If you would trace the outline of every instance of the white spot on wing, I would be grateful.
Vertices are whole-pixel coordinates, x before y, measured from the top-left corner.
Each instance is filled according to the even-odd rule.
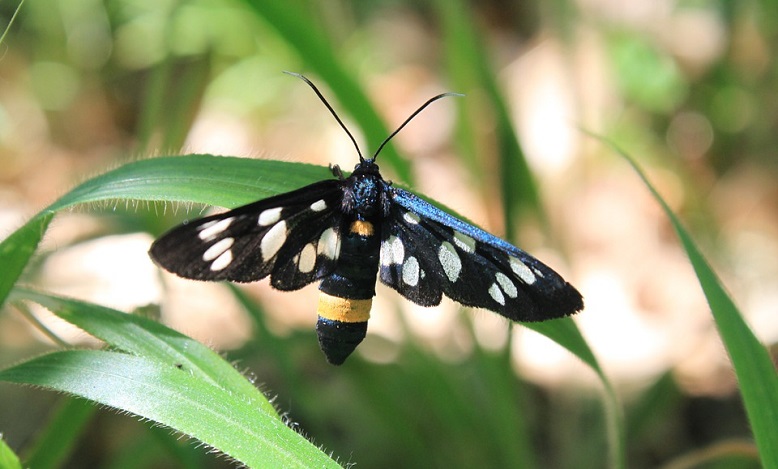
[[[317,256],[316,249],[312,243],[308,243],[303,249],[299,255],[298,270],[303,273],[307,273],[312,271],[315,265]]]
[[[211,246],[203,253],[202,257],[203,261],[209,262],[215,259],[221,255],[231,247],[234,243],[234,238],[225,238],[220,240]]]
[[[450,242],[443,242],[438,251],[438,258],[448,279],[453,283],[457,281],[457,280],[462,268],[461,260],[454,247]]]
[[[260,213],[258,220],[258,224],[261,226],[268,226],[279,221],[282,208],[280,207],[274,207],[276,208],[267,209]]]
[[[319,212],[324,210],[328,207],[327,206],[326,202],[322,199],[315,202],[310,206],[311,210],[315,212]]]
[[[406,212],[403,214],[403,218],[407,223],[412,224],[418,224],[420,217],[416,214],[412,212]]]
[[[495,301],[501,305],[505,305],[505,299],[499,287],[496,283],[493,283],[488,290],[488,292]]]
[[[497,282],[502,290],[511,298],[516,298],[518,294],[518,291],[516,287],[509,277],[508,277],[501,272],[497,272],[495,276]]]
[[[403,265],[402,268],[402,278],[405,283],[410,286],[416,286],[418,283],[420,274],[420,270],[418,262],[415,257],[409,257]]]
[[[230,226],[234,219],[234,217],[230,217],[220,220],[215,220],[207,223],[199,227],[200,231],[197,236],[202,240],[209,240],[226,230]]]
[[[510,256],[509,260],[511,268],[516,275],[523,281],[528,284],[533,284],[536,280],[536,278],[532,271],[522,262],[517,258]]]
[[[403,243],[400,239],[393,235],[391,235],[387,240],[382,243],[380,256],[382,265],[389,267],[392,264],[401,264],[403,261],[405,256]]]
[[[217,271],[221,270],[225,268],[232,262],[233,258],[231,250],[228,250],[223,253],[211,264],[210,269],[213,271]]]
[[[272,258],[279,250],[286,240],[287,235],[286,222],[284,221],[280,221],[273,226],[265,235],[262,239],[260,244],[260,248],[262,256],[262,260],[266,262]]]
[[[469,236],[459,232],[454,232],[454,236],[453,241],[459,248],[468,253],[472,253],[475,252],[475,240]]]
[[[340,240],[338,235],[333,228],[327,228],[321,235],[318,244],[318,253],[323,255],[330,259],[337,259],[340,248]]]

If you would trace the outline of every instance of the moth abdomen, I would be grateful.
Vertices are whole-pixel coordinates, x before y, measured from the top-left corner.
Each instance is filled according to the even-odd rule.
[[[365,337],[376,283],[379,263],[380,238],[377,234],[375,225],[369,221],[355,220],[349,224],[347,234],[343,236],[338,263],[333,271],[321,281],[318,311],[317,331],[320,347],[330,363],[338,365],[342,363]]]
[[[318,317],[316,328],[320,348],[324,354],[328,362],[333,365],[341,365],[362,341],[365,338],[367,330],[367,320],[359,322],[347,322],[329,319],[321,316]]]
[[[316,330],[320,347],[328,362],[334,365],[341,365],[366,336],[367,328],[372,302],[372,297],[367,299],[349,299],[331,295],[322,291],[320,294],[317,312],[318,316]]]

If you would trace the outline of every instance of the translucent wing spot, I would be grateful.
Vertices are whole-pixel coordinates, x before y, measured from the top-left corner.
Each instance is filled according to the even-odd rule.
[[[311,243],[308,243],[302,250],[299,256],[298,266],[298,270],[303,273],[307,273],[312,271],[315,265],[317,255],[315,246]]]
[[[267,209],[260,213],[258,220],[258,224],[261,226],[268,226],[279,221],[282,207],[276,207],[274,208]]]
[[[502,290],[506,294],[511,298],[516,298],[518,295],[518,291],[516,287],[509,277],[508,277],[501,272],[496,272],[495,278],[497,282]]]
[[[333,228],[329,228],[321,234],[318,245],[318,253],[321,254],[330,259],[337,259],[340,247],[340,240],[338,235]]]
[[[319,200],[310,205],[310,209],[315,212],[320,212],[326,209],[327,205],[325,201],[323,200]]]
[[[285,221],[280,221],[273,226],[265,235],[262,239],[260,245],[260,249],[263,261],[266,262],[272,258],[279,250],[286,240],[287,236],[287,229]]]
[[[514,273],[523,281],[528,284],[532,284],[536,281],[536,277],[530,269],[522,262],[517,258],[510,256],[509,258],[510,266]]]
[[[418,283],[420,275],[420,270],[418,262],[415,257],[409,257],[402,267],[402,276],[403,282],[410,286],[416,286]]]
[[[389,267],[392,264],[402,264],[405,256],[403,243],[400,239],[393,235],[391,235],[387,240],[382,243],[381,248],[381,254],[380,254],[382,265]]]
[[[416,214],[412,212],[406,212],[403,214],[403,218],[407,223],[416,225],[420,221],[420,217]]]
[[[233,256],[231,250],[227,250],[214,260],[214,262],[210,266],[211,271],[218,271],[223,269],[230,265],[233,259]]]
[[[202,257],[203,261],[209,262],[213,260],[222,255],[225,251],[229,250],[234,243],[234,238],[225,238],[220,240],[211,246],[203,253]]]
[[[505,306],[505,299],[497,283],[493,283],[488,290],[488,292],[495,301],[501,305]]]
[[[450,242],[443,242],[438,251],[438,258],[448,279],[453,283],[456,282],[461,271],[462,267],[461,260],[454,247]]]
[[[215,220],[204,224],[199,227],[200,232],[198,233],[198,237],[202,240],[208,241],[212,239],[219,234],[223,232],[230,226],[234,219],[234,217],[230,217],[220,220]]]
[[[462,233],[458,232],[454,232],[454,236],[453,241],[459,248],[468,253],[474,253],[476,241],[472,238]]]
[[[218,271],[224,269],[232,262],[233,258],[230,248],[234,243],[234,238],[224,238],[208,248],[202,256],[203,260],[207,262],[213,261],[210,266],[211,271]]]

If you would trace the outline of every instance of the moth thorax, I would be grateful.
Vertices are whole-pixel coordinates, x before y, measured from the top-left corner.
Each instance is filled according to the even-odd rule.
[[[381,190],[376,175],[357,177],[351,187],[351,195],[353,199],[355,211],[364,217],[369,217],[373,216],[377,213],[380,206]]]
[[[367,324],[372,303],[372,299],[353,299],[339,298],[320,291],[318,310],[318,318],[316,329],[321,350],[325,355],[328,362],[334,365],[341,365],[366,336]]]

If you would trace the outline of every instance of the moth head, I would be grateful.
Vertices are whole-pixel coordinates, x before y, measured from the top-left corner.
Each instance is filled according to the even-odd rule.
[[[371,176],[380,176],[380,172],[379,167],[375,162],[375,158],[371,158],[369,159],[360,159],[360,162],[354,167],[354,171],[352,174],[358,177]]]

